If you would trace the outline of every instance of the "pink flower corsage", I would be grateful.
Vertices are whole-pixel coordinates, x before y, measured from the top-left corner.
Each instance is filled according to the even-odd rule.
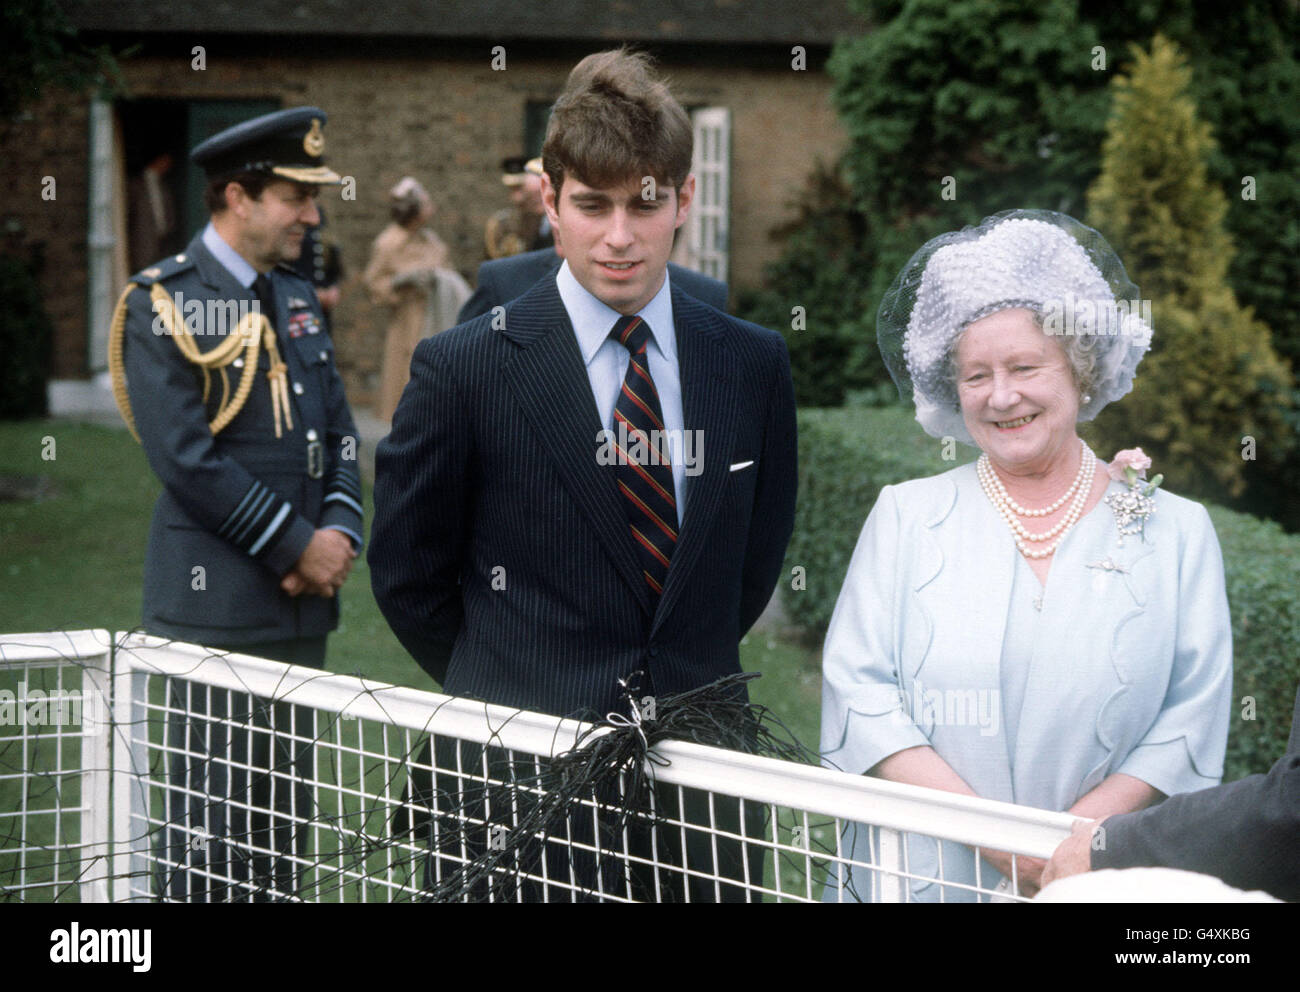
[[[1121,482],[1126,482],[1131,485],[1134,479],[1139,478],[1145,479],[1146,470],[1151,467],[1152,461],[1140,448],[1126,449],[1118,452],[1108,467],[1108,473],[1111,479]],[[1128,477],[1127,473],[1130,468],[1134,473],[1133,479]]]
[[[1127,484],[1127,492],[1107,494],[1104,501],[1114,512],[1120,536],[1119,543],[1123,545],[1125,537],[1136,534],[1145,539],[1144,529],[1147,518],[1156,510],[1152,496],[1163,480],[1163,475],[1157,474],[1150,482],[1145,482],[1145,471],[1152,466],[1151,459],[1139,448],[1121,450],[1107,467],[1110,479]]]

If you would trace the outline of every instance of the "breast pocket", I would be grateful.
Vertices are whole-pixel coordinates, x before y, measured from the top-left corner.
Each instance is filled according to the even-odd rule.
[[[746,541],[750,528],[754,525],[753,514],[757,476],[757,462],[731,471],[730,466],[748,461],[748,456],[731,456],[724,465],[724,475],[721,481],[722,496],[715,524],[730,535],[729,540]],[[689,493],[688,489],[688,513],[689,509]]]
[[[332,342],[322,333],[314,335],[301,337],[293,341],[299,356],[303,364],[323,377],[328,377],[333,364],[334,352]]]
[[[728,467],[729,474],[733,474],[753,470],[757,467],[757,460],[752,458],[743,458],[738,461],[732,462]]]

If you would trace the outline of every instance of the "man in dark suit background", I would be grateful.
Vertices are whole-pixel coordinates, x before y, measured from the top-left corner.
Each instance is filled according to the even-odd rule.
[[[690,121],[643,56],[618,50],[590,56],[577,65],[554,108],[544,149],[546,209],[566,256],[558,271],[506,306],[503,326],[486,314],[418,345],[411,380],[376,456],[375,514],[369,559],[376,599],[400,641],[448,693],[554,714],[589,718],[627,709],[618,680],[641,671],[641,696],[690,690],[740,670],[738,644],[771,597],[792,528],[796,481],[796,429],[788,355],[781,335],[723,314],[683,292],[666,270],[674,232],[685,221],[694,191]],[[685,856],[692,868],[736,880],[745,867],[736,844],[694,836]],[[736,805],[718,798],[716,823],[740,827]],[[712,879],[691,879],[691,899],[716,899]],[[686,815],[693,823],[709,813],[688,797]],[[744,892],[721,883],[722,898],[744,898]],[[686,896],[679,872],[675,897]]]
[[[1300,693],[1298,689],[1287,750],[1266,774],[1257,774],[1210,789],[1170,796],[1159,804],[1140,811],[1083,823],[1057,848],[1044,871],[1043,885],[1078,873],[1109,868],[1164,867],[1210,874],[1243,891],[1261,889],[1286,901],[1300,901]]]
[[[458,323],[464,323],[522,295],[544,278],[553,277],[562,264],[562,256],[552,247],[483,262],[478,269],[477,288],[458,313]],[[667,266],[670,280],[688,294],[717,309],[726,311],[727,302],[727,285],[721,281],[670,262]]]

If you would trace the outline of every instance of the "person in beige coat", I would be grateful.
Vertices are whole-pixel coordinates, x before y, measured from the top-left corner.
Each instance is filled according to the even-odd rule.
[[[392,309],[385,340],[380,386],[375,405],[375,415],[389,422],[408,379],[410,361],[418,341],[455,325],[458,309],[472,292],[461,276],[450,268],[448,247],[427,225],[436,211],[432,199],[421,183],[410,177],[405,177],[389,191],[392,221],[375,239],[363,280],[374,304]]]

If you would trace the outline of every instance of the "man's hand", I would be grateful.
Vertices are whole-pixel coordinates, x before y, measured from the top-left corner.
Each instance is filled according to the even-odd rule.
[[[281,578],[281,587],[289,596],[297,596],[304,593],[331,598],[345,582],[357,555],[348,536],[340,531],[329,529],[318,529],[292,570]]]
[[[1010,882],[1012,875],[1012,862],[1015,861],[1015,873],[1018,895],[1031,897],[1039,891],[1041,885],[1046,883],[1040,880],[1047,862],[1041,859],[1023,855],[1013,855],[1007,852],[985,849],[981,849],[982,856],[991,864]]]
[[[1091,867],[1092,837],[1095,829],[1103,821],[1097,820],[1082,820],[1075,823],[1071,835],[1058,845],[1042,874],[1042,885],[1046,886],[1054,880],[1089,871]]]
[[[341,294],[341,289],[337,286],[319,287],[316,290],[316,294],[323,310],[327,312],[331,310],[338,304]]]

